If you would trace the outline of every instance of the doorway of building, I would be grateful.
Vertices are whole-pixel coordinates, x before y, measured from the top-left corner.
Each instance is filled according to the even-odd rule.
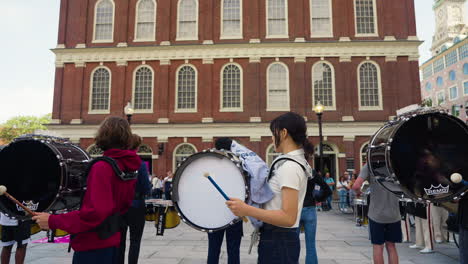
[[[336,155],[334,154],[323,154],[323,167],[324,173],[329,172],[331,177],[335,179],[336,177]],[[314,163],[316,171],[317,170],[319,170],[320,162],[320,158],[317,154],[314,158]]]

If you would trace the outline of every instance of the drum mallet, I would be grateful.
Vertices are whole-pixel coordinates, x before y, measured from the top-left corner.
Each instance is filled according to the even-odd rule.
[[[0,196],[4,195],[9,199],[15,203],[15,204],[19,206],[29,214],[32,216],[36,215],[36,213],[35,213],[21,203],[11,195],[7,192],[7,190],[6,186],[2,185],[0,185]]]
[[[217,183],[214,180],[209,174],[210,173],[206,173],[208,172],[204,173],[204,177],[208,178],[209,180],[213,185],[226,200],[227,201],[231,200],[230,199]],[[244,222],[248,222],[248,219],[244,216],[243,215],[242,219]]]
[[[450,178],[452,182],[458,184],[460,183],[464,185],[468,185],[468,181],[463,180],[463,178],[461,174],[459,173],[453,173]]]

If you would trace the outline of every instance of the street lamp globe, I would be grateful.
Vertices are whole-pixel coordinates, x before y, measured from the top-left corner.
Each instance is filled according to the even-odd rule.
[[[319,102],[321,101],[318,101],[314,108],[314,112],[317,114],[322,114],[324,110],[324,106]]]
[[[128,102],[126,106],[124,108],[124,112],[127,117],[127,118],[130,123],[131,117],[134,113],[134,110],[132,106],[131,102]]]

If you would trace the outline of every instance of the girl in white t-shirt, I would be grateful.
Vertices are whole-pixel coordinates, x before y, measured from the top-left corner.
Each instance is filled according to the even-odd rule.
[[[298,263],[299,259],[300,247],[299,232],[297,232],[299,224],[300,216],[307,185],[308,173],[302,168],[309,167],[305,158],[313,153],[313,147],[307,138],[307,129],[305,121],[303,117],[295,113],[290,112],[282,115],[273,120],[270,124],[270,129],[273,135],[273,140],[276,152],[286,154],[303,165],[302,166],[293,161],[279,162],[282,164],[270,169],[274,172],[268,182],[274,194],[274,198],[265,204],[262,209],[247,205],[241,199],[233,198],[226,202],[228,206],[235,215],[240,216],[250,216],[258,219],[264,222],[263,226],[260,230],[260,241],[258,247],[258,264],[291,264]]]

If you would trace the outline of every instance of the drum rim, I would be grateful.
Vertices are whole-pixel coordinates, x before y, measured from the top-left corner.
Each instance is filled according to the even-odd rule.
[[[378,135],[385,129],[395,125],[392,132],[384,145],[385,149],[385,157],[386,167],[389,176],[397,182],[402,191],[401,195],[396,193],[377,180],[378,184],[379,184],[388,191],[401,198],[409,198],[415,201],[419,201],[420,202],[425,201],[441,203],[459,200],[468,193],[468,186],[465,186],[456,192],[443,198],[423,198],[417,196],[408,190],[405,186],[401,185],[394,171],[393,164],[391,161],[390,153],[393,140],[398,130],[411,119],[426,115],[437,115],[444,116],[459,124],[464,129],[468,132],[468,126],[464,122],[450,114],[445,110],[436,108],[426,109],[422,108],[417,110],[400,115],[393,120],[389,121],[376,132],[371,139],[369,145],[367,152],[367,164],[369,164],[369,169],[372,176],[375,177],[372,167],[372,163],[370,162],[371,152],[374,146],[373,143]]]
[[[62,196],[61,194],[66,184],[65,180],[67,180],[65,176],[68,170],[68,166],[61,152],[53,144],[61,144],[65,145],[70,146],[77,150],[89,161],[90,157],[88,153],[78,146],[62,138],[37,135],[25,135],[14,139],[11,143],[5,146],[0,151],[2,151],[7,148],[15,144],[22,142],[28,141],[37,142],[41,143],[45,145],[52,151],[55,156],[57,162],[60,167],[60,178],[59,187],[57,191],[56,195],[52,201],[42,212],[50,212],[50,210],[58,201]],[[18,215],[14,215],[13,212],[2,212],[7,216],[14,219],[19,220],[27,220],[31,218],[29,214],[24,216]],[[75,208],[63,209],[66,211],[77,209]]]
[[[242,220],[239,216],[231,222],[221,227],[217,228],[208,228],[199,226],[190,221],[183,213],[179,207],[178,198],[178,184],[181,174],[184,170],[190,163],[189,162],[197,159],[202,155],[221,156],[230,160],[235,163],[240,172],[244,176],[243,180],[245,184],[245,201],[247,201],[249,194],[248,181],[246,180],[245,173],[240,165],[240,160],[233,152],[227,151],[222,151],[215,149],[206,149],[201,152],[195,153],[183,160],[183,161],[178,167],[175,173],[174,173],[172,189],[171,193],[173,205],[182,221],[190,226],[195,229],[204,232],[211,233],[220,230],[226,229],[226,228],[235,224]]]

